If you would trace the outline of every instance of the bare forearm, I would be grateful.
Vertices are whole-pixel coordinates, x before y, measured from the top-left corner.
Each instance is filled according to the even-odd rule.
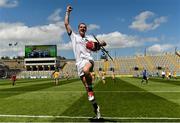
[[[66,12],[65,15],[65,21],[64,19],[65,26],[69,25],[69,17],[70,13],[68,12]]]
[[[65,20],[64,21],[65,27],[67,31],[68,34],[72,33],[71,32],[71,28],[69,22],[69,18],[71,10],[72,12],[72,7],[69,5],[68,4],[65,16]]]

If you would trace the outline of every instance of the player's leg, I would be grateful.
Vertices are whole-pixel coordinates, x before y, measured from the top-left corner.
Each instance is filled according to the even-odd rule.
[[[87,78],[86,80],[87,77],[83,76],[81,76],[81,79],[83,83],[86,88],[86,90],[88,94],[88,99],[92,104],[94,109],[95,115],[96,113],[96,118],[99,119],[101,115],[100,114],[100,108],[97,103],[95,98],[94,95],[92,84],[93,83],[87,82]],[[88,80],[89,82],[89,79]]]
[[[146,84],[148,84],[148,77],[146,77]]]
[[[58,85],[58,79],[56,77],[56,85]]]
[[[144,75],[141,82],[141,84],[143,84],[145,77],[144,79]]]
[[[54,77],[54,81],[53,82],[55,86],[56,84],[56,79]]]
[[[103,84],[105,84],[106,83],[105,78],[105,74],[104,76],[103,74],[102,79]]]
[[[12,80],[12,84],[14,87],[15,83],[14,85],[14,80]]]
[[[100,110],[99,106],[98,106],[94,96],[92,81],[92,79],[91,72],[90,74],[92,67],[93,69],[93,64],[89,62],[88,63],[87,62],[83,68],[84,75],[80,77],[82,78],[81,79],[86,88],[86,89],[88,93],[88,99],[92,104],[94,109],[95,115],[96,113],[96,118],[98,118],[99,120],[100,116]]]

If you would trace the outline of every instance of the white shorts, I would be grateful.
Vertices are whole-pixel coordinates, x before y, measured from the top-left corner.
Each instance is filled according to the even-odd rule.
[[[105,80],[105,76],[102,76],[102,80]]]
[[[83,69],[86,64],[91,62],[88,61],[90,60],[85,59],[81,61],[77,63],[76,63],[78,74],[78,76],[80,76],[84,75]]]

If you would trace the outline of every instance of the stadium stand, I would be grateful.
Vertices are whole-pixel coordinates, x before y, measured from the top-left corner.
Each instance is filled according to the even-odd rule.
[[[3,62],[0,62],[0,78],[6,78],[7,76],[7,72],[9,68],[10,67],[6,66]]]
[[[3,64],[4,64],[10,68],[8,69],[16,69],[23,70],[24,68],[24,60],[18,59],[10,59],[8,60],[1,60]]]
[[[115,68],[115,74],[126,75],[130,75],[137,76],[141,75],[143,69],[144,69],[148,70],[149,74],[153,76],[157,76],[156,75],[161,73],[162,71],[167,69],[171,72],[176,71],[179,76],[180,72],[180,58],[176,55],[171,53],[168,53],[160,55],[156,55],[150,56],[152,55],[141,56],[123,57],[116,58],[114,61],[115,62],[109,61],[104,62],[103,60],[95,62],[95,69],[96,71],[100,68],[104,69],[107,73],[114,65]],[[110,62],[108,63],[105,62]],[[108,67],[110,68],[107,68]]]
[[[94,70],[96,72],[104,70],[107,74],[110,74],[113,68],[115,70],[115,74],[118,75],[137,76],[141,76],[143,69],[146,69],[151,76],[154,76],[161,75],[162,71],[168,71],[172,73],[175,71],[179,77],[180,73],[180,58],[178,55],[171,53],[165,53],[167,54],[155,55],[137,56],[121,57],[115,58],[114,61],[109,60],[107,61],[103,59],[97,60],[95,61]],[[25,69],[24,61],[22,59],[21,61],[17,60],[6,60],[0,63],[0,72],[3,73],[4,70],[8,71],[7,74],[9,77],[12,73],[16,72],[17,76],[17,78],[50,78],[54,69],[50,69],[47,65],[47,69],[45,69],[45,65],[43,69],[39,69],[33,70],[31,67],[29,70]],[[58,67],[61,73],[62,78],[63,77],[68,73],[70,78],[71,77],[77,77],[77,72],[76,68],[75,61],[71,59],[72,60],[61,60],[57,63],[60,64]],[[35,65],[39,68],[41,67],[39,66]],[[1,74],[2,75],[4,76],[5,75]]]
[[[10,78],[13,74],[17,74],[16,75],[20,73],[23,68],[24,65],[23,64],[21,65],[19,64],[21,63],[16,60],[11,60],[13,61],[9,60],[1,60],[0,65],[0,78]]]
[[[69,77],[77,77],[77,69],[75,63],[75,61],[67,61],[63,68],[62,67],[62,72],[63,74],[68,73],[69,75]]]

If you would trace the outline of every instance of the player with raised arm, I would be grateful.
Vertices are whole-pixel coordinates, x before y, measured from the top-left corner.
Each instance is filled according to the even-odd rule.
[[[92,84],[92,77],[90,72],[92,72],[94,65],[93,56],[92,58],[91,52],[100,50],[101,46],[106,46],[106,43],[103,41],[99,43],[99,42],[90,41],[93,40],[88,36],[86,36],[87,27],[85,23],[80,23],[78,26],[78,28],[79,34],[77,34],[74,32],[73,32],[69,23],[69,17],[72,10],[72,6],[68,5],[66,11],[65,18],[64,23],[65,21],[65,27],[70,38],[72,42],[73,50],[76,61],[76,65],[78,70],[78,74],[80,77],[87,91],[88,95],[88,100],[92,103],[96,117],[94,118],[100,119],[101,115],[100,114],[100,108],[95,99]]]

